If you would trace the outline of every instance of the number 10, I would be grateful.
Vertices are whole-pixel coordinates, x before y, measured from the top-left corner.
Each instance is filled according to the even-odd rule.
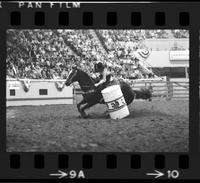
[[[167,171],[168,177],[168,178],[172,178],[175,179],[179,177],[179,172],[176,170],[169,170]]]

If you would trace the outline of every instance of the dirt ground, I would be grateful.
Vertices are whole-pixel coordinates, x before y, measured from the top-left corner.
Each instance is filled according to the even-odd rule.
[[[174,100],[170,101],[160,100],[155,100],[151,102],[145,101],[135,101],[129,106],[130,116],[121,120],[112,120],[104,113],[106,109],[106,105],[96,105],[87,112],[91,115],[91,119],[80,119],[75,105],[60,105],[38,106],[8,107],[7,110],[7,151],[12,152],[36,152],[107,152],[183,152],[188,151],[189,142],[188,138],[189,134],[189,102],[184,100]]]

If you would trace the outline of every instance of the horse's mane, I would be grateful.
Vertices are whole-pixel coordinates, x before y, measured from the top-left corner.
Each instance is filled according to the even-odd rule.
[[[84,71],[79,68],[77,69],[80,73],[81,71],[81,75],[82,74],[90,79],[92,79],[93,83],[94,81],[94,80],[88,73]]]
[[[85,91],[89,89],[89,90],[94,88],[95,81],[94,80],[88,73],[84,71],[79,68],[77,68],[78,71],[80,75],[79,80],[79,84],[81,87],[83,91]]]

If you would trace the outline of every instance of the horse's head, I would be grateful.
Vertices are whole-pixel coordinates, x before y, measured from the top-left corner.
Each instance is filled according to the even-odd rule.
[[[90,90],[95,88],[94,82],[92,78],[85,72],[78,68],[76,67],[78,66],[73,66],[72,69],[68,75],[66,82],[65,81],[66,86],[68,86],[74,82],[78,82],[82,90],[82,91],[86,92]]]
[[[72,70],[69,72],[66,82],[65,81],[66,86],[68,86],[74,82],[77,81],[78,77],[77,75],[78,71],[78,70],[77,66],[72,66]]]

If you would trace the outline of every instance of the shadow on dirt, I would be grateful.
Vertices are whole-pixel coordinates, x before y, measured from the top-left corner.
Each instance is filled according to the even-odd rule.
[[[135,110],[133,111],[129,110],[130,114],[130,115],[122,119],[131,119],[145,117],[153,117],[155,116],[155,112],[154,111],[144,110]],[[109,113],[104,112],[104,113],[91,112],[89,113],[88,114],[88,118],[85,119],[88,119],[111,119]],[[157,115],[160,116],[166,116],[166,113],[158,112],[157,111]],[[83,119],[85,118],[82,118],[80,115],[75,118],[78,118]]]

